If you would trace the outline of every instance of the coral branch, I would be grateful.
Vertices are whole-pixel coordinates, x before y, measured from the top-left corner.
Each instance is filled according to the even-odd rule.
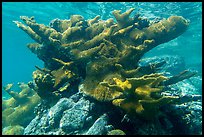
[[[80,33],[81,29],[81,27],[72,27],[68,28],[66,31],[65,30],[62,34],[61,42],[64,43],[68,43],[69,41],[70,38],[71,40],[71,36],[76,35],[78,33]]]
[[[70,27],[71,27],[71,23],[70,20],[63,20],[55,19],[50,22],[50,27],[55,29],[57,31],[61,33],[62,33]]]
[[[20,19],[24,21],[33,31],[43,39],[47,40],[47,42],[54,44],[59,44],[56,42],[59,42],[60,37],[61,39],[61,34],[56,31],[55,29],[47,27],[46,26],[42,24],[38,24],[32,21],[27,17],[25,16],[21,16]]]
[[[71,62],[65,62],[61,60],[56,58],[51,58],[54,60],[57,62],[58,62],[64,66],[68,67],[72,65],[73,64],[72,60]]]
[[[181,73],[170,78],[164,82],[165,87],[166,86],[169,85],[174,84],[185,79],[187,79],[191,77],[196,75],[196,72],[191,72],[187,70],[186,70],[182,72]]]
[[[98,53],[104,45],[105,44],[100,44],[99,46],[86,50],[80,52],[79,50],[72,51],[73,55],[75,56],[74,60],[79,60],[88,61]]]
[[[154,40],[154,43],[146,47],[145,52],[149,51],[150,50],[156,46],[163,43],[167,42],[177,37],[183,33],[187,28],[189,24],[189,22],[182,17],[178,16],[172,16],[165,20],[161,21],[150,26],[141,30],[137,29],[135,29],[130,33],[130,37],[134,40],[139,44],[142,44],[144,40]]]
[[[130,9],[125,12],[121,14],[120,12],[122,11],[118,10],[114,10],[112,13],[116,19],[120,28],[122,28],[126,27],[130,24],[132,24],[133,19],[128,17],[130,16],[130,15],[134,9],[135,8],[132,8]]]
[[[29,88],[27,84],[21,84],[20,86],[22,90],[19,92],[10,91],[13,84],[8,84],[8,85],[4,87],[4,90],[8,92],[12,97],[10,99],[6,100],[2,100],[2,108],[3,106],[2,113],[2,127],[18,125],[24,126],[25,127],[34,117],[35,116],[33,112],[34,110],[34,106],[35,108],[37,104],[40,103],[41,99],[33,90]]]
[[[43,43],[41,42],[43,42],[41,37],[37,34],[29,27],[24,25],[20,22],[16,21],[13,21],[17,26],[18,27],[27,33],[32,39],[41,44]]]
[[[40,52],[42,45],[41,45],[37,43],[29,43],[28,45],[27,43],[27,47],[35,54],[38,54]]]
[[[112,35],[114,36],[119,36],[123,35],[128,32],[133,28],[133,25],[132,25],[130,26],[129,26],[125,28],[119,30]]]
[[[88,20],[88,22],[89,26],[95,24],[93,23],[98,23],[98,21],[100,18],[100,16],[98,14],[95,18]]]

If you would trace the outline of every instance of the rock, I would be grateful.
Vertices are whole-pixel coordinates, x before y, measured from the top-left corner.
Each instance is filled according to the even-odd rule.
[[[202,103],[198,101],[194,101],[179,105],[176,105],[172,107],[168,108],[168,110],[166,110],[166,114],[169,115],[169,118],[174,126],[173,131],[174,129],[174,134],[178,134],[193,135],[201,135],[202,133]],[[173,112],[175,113],[172,113]]]
[[[106,114],[103,115],[94,122],[94,123],[90,128],[85,134],[86,135],[102,135],[106,134],[107,130],[106,132],[107,121],[107,117],[108,118]]]
[[[89,109],[90,103],[88,100],[84,100],[83,98],[79,100],[72,108],[65,111],[64,110],[64,114],[60,121],[60,128],[62,128],[62,130],[67,132],[68,133],[72,133],[74,131],[79,130],[83,128],[84,124],[89,113],[88,114],[90,107]]]
[[[141,125],[139,125],[139,127],[135,132],[134,134],[139,135],[169,135],[171,134],[171,130],[166,130],[159,121],[153,121],[151,122],[145,122]]]
[[[203,93],[202,92],[202,75],[200,76],[192,77],[192,78],[188,80],[190,84],[194,86],[196,88],[195,92],[199,94]]]
[[[73,105],[74,104],[72,100],[67,98],[63,98],[59,100],[56,105],[53,106],[48,113],[49,121],[49,125],[55,127],[57,126],[58,127],[60,119],[64,111],[71,108]]]
[[[93,110],[95,103],[85,98],[83,94],[78,92],[70,97],[71,98],[62,98],[52,107],[48,109],[46,109],[42,112],[35,114],[38,114],[30,123],[25,129],[24,134],[27,135],[67,135],[71,134],[74,135],[79,134],[77,135],[86,134],[106,134],[107,131],[112,130],[111,126],[107,125],[108,119],[107,120],[107,115],[103,115],[100,117],[98,117],[102,114],[98,114],[94,112],[96,110]],[[42,107],[43,103],[42,105],[39,107]]]
[[[168,96],[177,95],[181,97],[180,104],[165,106],[161,108],[161,114],[157,118],[152,121],[147,121],[138,117],[128,117],[129,120],[125,122],[122,121],[122,118],[117,122],[113,120],[109,124],[111,118],[119,111],[112,111],[113,114],[107,113],[110,109],[105,104],[103,108],[101,104],[96,102],[92,99],[79,92],[75,94],[68,98],[63,98],[58,101],[53,107],[49,108],[44,107],[40,106],[45,109],[35,117],[25,129],[24,132],[25,135],[90,135],[102,135],[113,134],[120,134],[115,132],[114,128],[124,131],[128,135],[164,135],[187,134],[185,135],[194,134],[202,134],[202,95],[196,94],[191,90],[196,88],[188,81],[186,80],[179,83],[170,86],[168,91],[163,92]],[[188,85],[186,86],[179,86],[181,85]],[[123,115],[125,114],[121,112]]]
[[[171,89],[174,89],[177,95],[178,94],[180,97],[180,104],[173,105],[164,109],[164,113],[170,117],[168,118],[172,123],[174,127],[173,130],[173,134],[184,134],[188,135],[195,134],[201,135],[202,133],[202,95],[200,94],[198,94],[197,89],[189,80],[185,80],[170,86],[170,90],[169,93],[171,93]]]

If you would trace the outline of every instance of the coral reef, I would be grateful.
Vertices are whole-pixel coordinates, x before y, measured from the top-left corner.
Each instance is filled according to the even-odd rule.
[[[12,132],[19,129],[20,130],[18,127],[20,126],[24,127],[28,125],[29,123],[35,116],[33,112],[38,103],[40,103],[41,99],[36,92],[29,88],[27,84],[21,83],[19,83],[19,88],[20,86],[21,90],[20,92],[15,92],[11,89],[13,85],[14,84],[9,84],[2,88],[12,97],[10,99],[2,101],[2,128],[9,126],[12,126],[7,130],[9,130],[8,132]],[[6,132],[7,134],[7,131],[5,131]]]
[[[123,131],[119,129],[117,129],[109,131],[107,135],[126,135]]]
[[[78,95],[78,93],[91,98],[101,103],[110,103],[115,109],[119,109],[126,114],[132,117],[138,117],[146,120],[157,121],[164,115],[161,109],[169,104],[180,104],[199,98],[188,96],[181,96],[178,94],[168,94],[169,88],[172,85],[196,75],[196,73],[188,70],[183,71],[170,76],[165,76],[162,72],[158,73],[158,70],[167,62],[164,60],[144,65],[140,65],[140,61],[144,54],[160,44],[170,41],[179,36],[187,30],[189,22],[181,16],[172,16],[167,19],[164,19],[158,22],[152,22],[144,18],[137,14],[132,17],[130,16],[134,9],[132,8],[123,13],[119,9],[112,12],[116,20],[113,19],[101,20],[99,15],[92,19],[86,20],[80,15],[72,15],[69,20],[65,20],[55,19],[47,26],[43,24],[38,24],[33,17],[20,16],[20,19],[24,22],[14,21],[17,26],[28,34],[31,38],[37,42],[28,44],[27,47],[40,59],[44,62],[44,68],[36,67],[37,70],[33,72],[33,82],[28,83],[29,87],[37,93],[38,97],[49,103],[51,108],[45,110],[39,113],[26,128],[24,134],[108,134],[124,134],[120,131],[111,129],[107,124],[107,115],[103,113],[95,118],[91,118],[92,110],[92,103],[88,100]],[[14,92],[9,92],[15,100],[21,100]],[[12,108],[4,112],[5,114],[13,112]],[[9,91],[9,85],[4,89]],[[109,129],[114,131],[108,133]]]
[[[74,85],[72,82],[79,84],[79,90],[87,94],[100,101],[112,101],[113,105],[120,107],[127,111],[127,113],[136,113],[141,115],[148,119],[156,114],[159,106],[173,102],[179,97],[169,97],[171,96],[161,97],[160,94],[166,86],[172,84],[194,75],[195,74],[187,71],[170,78],[165,77],[160,74],[155,73],[156,69],[163,64],[162,62],[142,67],[138,67],[138,62],[143,55],[150,50],[158,45],[169,41],[179,36],[187,29],[189,22],[180,16],[172,16],[157,23],[152,23],[150,26],[150,22],[146,19],[141,18],[138,14],[133,17],[129,16],[135,8],[132,8],[122,14],[118,9],[112,12],[117,22],[115,23],[112,18],[105,21],[100,20],[100,16],[96,16],[94,19],[86,20],[81,15],[75,15],[71,16],[70,20],[54,20],[50,23],[50,27],[35,22],[34,17],[29,18],[25,16],[20,16],[21,19],[27,26],[18,21],[14,21],[18,27],[25,31],[33,39],[39,44],[28,44],[29,49],[45,62],[45,69],[36,68],[42,72],[37,72],[33,77],[37,86],[38,92],[41,97],[45,95],[49,92],[57,91],[64,83],[66,87]]]
[[[3,135],[23,135],[24,131],[24,128],[22,126],[16,125],[14,126],[9,126],[3,129],[2,134]]]
[[[39,105],[37,110],[36,116],[25,129],[24,132],[25,135],[125,135],[165,135],[188,134],[202,134],[202,109],[201,96],[198,97],[190,92],[182,97],[185,99],[187,98],[194,101],[177,105],[169,105],[161,108],[164,113],[157,119],[149,121],[142,119],[138,117],[132,117],[125,115],[118,109],[111,107],[107,104],[103,105],[103,103],[89,98],[88,96],[80,92],[78,92],[68,98],[61,98],[53,107],[49,108],[45,108],[43,104]],[[185,91],[178,91],[182,89],[179,85],[177,87],[171,87],[171,91],[176,88],[178,93],[182,93],[190,88],[185,86]],[[176,93],[170,92],[168,95],[172,95]]]

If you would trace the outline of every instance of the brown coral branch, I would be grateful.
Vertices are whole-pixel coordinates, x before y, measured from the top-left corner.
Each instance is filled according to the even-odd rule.
[[[129,32],[133,27],[133,25],[129,26],[125,28],[119,30],[112,35],[114,36],[119,36],[124,35],[124,34]]]
[[[48,40],[43,42],[48,42],[54,44],[58,44],[56,43],[60,41],[59,40],[61,37],[61,33],[59,33],[54,29],[46,26],[42,24],[38,24],[32,21],[27,17],[25,16],[21,16],[20,19],[24,21],[26,25],[27,25],[38,35],[43,39]]]
[[[60,45],[66,49],[67,48],[74,49],[72,48],[76,49],[78,46],[82,45],[83,42],[84,44],[84,40],[80,40],[76,41],[64,44]]]
[[[69,27],[67,30],[62,33],[62,35],[61,42],[64,43],[68,43],[69,40],[71,36],[76,35],[78,33],[80,33],[81,29],[81,27]]]
[[[167,80],[163,83],[165,86],[174,84],[185,79],[187,79],[191,77],[196,75],[198,73],[194,72],[191,72],[187,70],[184,71],[177,75],[173,76]]]
[[[117,91],[122,92],[124,91],[124,89],[120,87],[121,86],[114,84],[116,85],[112,85],[107,82],[100,82],[99,84],[103,86],[105,86]]]
[[[112,13],[116,19],[118,23],[118,26],[121,28],[127,27],[129,24],[132,24],[133,19],[128,17],[130,16],[130,15],[134,9],[135,8],[132,8],[130,9],[125,12],[121,14],[120,12],[122,11],[118,10],[114,10]]]
[[[50,27],[55,29],[57,31],[61,33],[62,33],[70,27],[71,27],[71,23],[70,20],[63,20],[55,19],[50,22]]]
[[[94,23],[98,23],[98,21],[100,18],[100,16],[98,14],[95,18],[88,20],[89,27],[90,26],[94,24]]]
[[[20,22],[16,21],[13,21],[17,26],[18,27],[27,33],[32,39],[41,44],[43,43],[42,38],[31,29],[30,27],[26,26]]]
[[[61,60],[56,58],[51,58],[55,61],[58,62],[64,66],[68,67],[72,65],[73,63],[73,61],[69,62],[65,62]]]
[[[41,51],[39,51],[42,46],[41,44],[35,43],[30,43],[26,45],[28,46],[27,47],[35,54],[37,54]]]
[[[43,68],[43,69],[37,66],[35,66],[37,69],[45,74],[47,74],[47,73],[51,75],[52,75],[51,72],[52,71],[45,68]]]
[[[105,28],[102,33],[101,33],[90,40],[84,43],[84,46],[88,48],[92,48],[92,47],[97,45],[98,44],[104,40],[102,39],[105,39],[113,33],[114,28],[118,27],[115,25],[113,25],[109,28]]]
[[[75,58],[73,59],[78,60],[85,60],[83,61],[87,60],[87,61],[93,57],[101,50],[104,45],[102,42],[100,45],[93,48],[87,49],[89,50],[79,51],[77,53],[75,49],[75,55],[74,53]]]
[[[133,40],[139,44],[143,43],[146,40],[154,40],[154,43],[149,45],[146,50],[145,52],[149,51],[150,50],[156,46],[163,43],[167,42],[177,37],[183,33],[187,28],[189,24],[189,22],[182,17],[178,16],[172,16],[165,20],[161,21],[150,26],[141,30],[135,28],[131,33],[130,31],[130,36]]]
[[[73,15],[70,17],[71,27],[76,26],[77,23],[81,21],[84,21],[84,17],[80,15]]]

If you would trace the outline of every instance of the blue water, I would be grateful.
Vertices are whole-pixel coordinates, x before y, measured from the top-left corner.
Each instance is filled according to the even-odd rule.
[[[186,68],[190,67],[195,69],[201,72],[202,60],[202,3],[200,2],[131,2],[116,2],[118,3],[110,2],[77,2],[73,3],[69,2],[3,2],[2,5],[2,25],[2,41],[3,39],[2,48],[2,64],[2,73],[3,75],[2,80],[2,84],[5,85],[9,83],[13,83],[17,85],[18,82],[27,82],[32,80],[32,72],[37,68],[33,67],[36,65],[42,67],[43,67],[43,62],[36,57],[28,48],[27,50],[26,44],[34,42],[29,36],[15,25],[12,21],[16,20],[20,21],[19,16],[35,16],[35,20],[39,23],[43,24],[48,25],[51,20],[56,18],[63,19],[68,19],[70,15],[77,14],[83,15],[85,19],[93,18],[97,15],[100,15],[102,20],[103,19],[113,18],[111,11],[116,10],[120,10],[123,12],[130,8],[134,7],[136,9],[133,13],[139,12],[141,15],[151,19],[157,18],[167,18],[172,15],[182,16],[190,21],[190,25],[187,31],[183,34],[177,38],[167,43],[160,45],[145,55],[145,56],[166,55],[177,55],[183,57],[186,63]],[[6,93],[2,93],[6,96]]]

